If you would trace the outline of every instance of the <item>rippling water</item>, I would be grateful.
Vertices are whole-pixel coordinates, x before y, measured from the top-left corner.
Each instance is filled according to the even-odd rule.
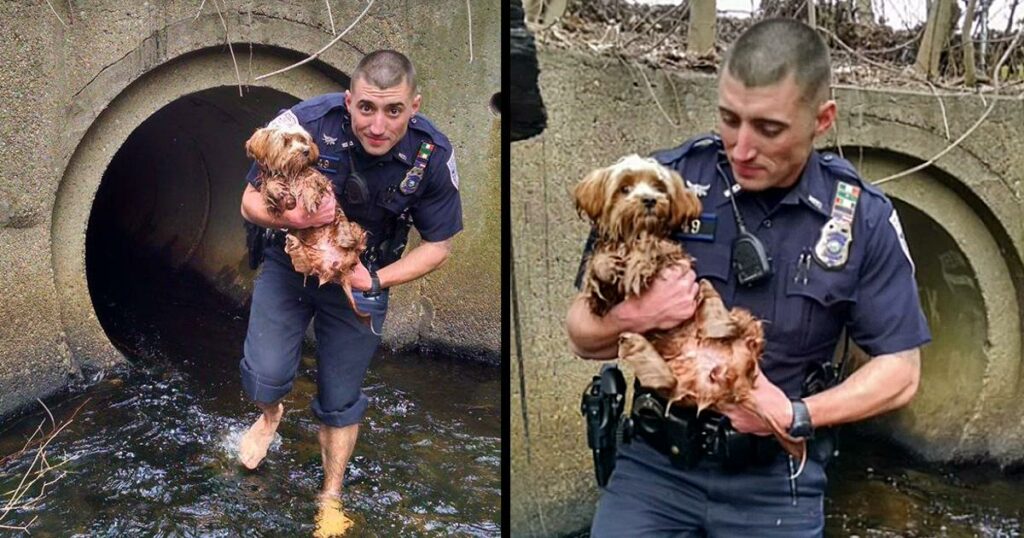
[[[70,460],[48,476],[68,471],[33,508],[7,515],[0,524],[19,525],[39,517],[31,526],[32,536],[308,536],[313,532],[314,497],[322,481],[318,425],[308,406],[316,390],[314,358],[305,356],[293,390],[285,402],[287,412],[266,460],[255,473],[243,469],[233,458],[240,435],[257,416],[256,408],[245,402],[236,369],[245,327],[243,315],[212,299],[191,300],[184,291],[149,311],[122,307],[117,296],[107,298],[109,309],[123,312],[105,320],[105,328],[135,360],[132,366],[82,390],[48,401],[58,423],[89,399],[70,426],[59,434],[45,451],[51,465]],[[374,360],[364,388],[372,402],[344,480],[345,510],[357,523],[346,536],[500,536],[500,369],[442,357],[380,353]],[[17,452],[46,414],[41,411],[5,425],[0,433],[0,457]],[[36,454],[32,451],[0,465],[0,493],[15,489]]]

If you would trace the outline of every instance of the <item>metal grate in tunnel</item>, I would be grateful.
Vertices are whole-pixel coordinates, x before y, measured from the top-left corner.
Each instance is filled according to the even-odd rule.
[[[249,162],[242,147],[251,133],[279,110],[298,102],[293,96],[265,88],[253,88],[241,99],[235,87],[218,87],[186,95],[164,106],[142,123],[119,148],[106,170],[92,206],[86,237],[86,275],[97,318],[113,344],[130,357],[151,352],[156,342],[178,342],[198,345],[194,323],[188,323],[196,311],[238,320],[244,313],[243,307],[249,295],[254,274],[247,267],[239,205]]]

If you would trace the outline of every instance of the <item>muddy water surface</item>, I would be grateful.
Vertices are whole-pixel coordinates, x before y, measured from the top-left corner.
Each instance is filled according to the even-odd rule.
[[[51,465],[68,460],[52,477],[63,475],[34,507],[9,514],[0,524],[19,525],[38,517],[31,526],[32,536],[308,536],[313,532],[314,496],[323,478],[316,434],[318,425],[307,406],[315,393],[315,359],[307,354],[291,395],[285,401],[287,413],[266,462],[255,472],[246,471],[233,460],[238,438],[257,414],[243,399],[237,368],[245,327],[245,313],[222,301],[186,275],[173,275],[150,302],[112,292],[103,297],[101,321],[118,346],[133,358],[132,366],[48,403],[58,423],[88,399],[70,426],[55,437],[46,452]],[[346,536],[500,536],[500,369],[444,357],[380,353],[372,365],[364,389],[373,401],[345,479],[345,509],[357,524]],[[35,413],[0,426],[0,457],[17,452],[46,414]],[[15,489],[35,455],[34,451],[0,464],[0,493]]]

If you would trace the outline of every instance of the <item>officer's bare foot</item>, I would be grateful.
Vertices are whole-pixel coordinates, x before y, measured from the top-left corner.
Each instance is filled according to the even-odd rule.
[[[239,461],[249,469],[255,469],[265,457],[276,432],[278,426],[283,415],[284,409],[282,404],[278,404],[276,409],[265,410],[244,435],[240,442],[239,451]]]
[[[336,494],[321,493],[317,498],[318,504],[318,509],[315,521],[315,525],[314,538],[322,538],[343,536],[353,525],[353,521],[344,512],[340,496]]]

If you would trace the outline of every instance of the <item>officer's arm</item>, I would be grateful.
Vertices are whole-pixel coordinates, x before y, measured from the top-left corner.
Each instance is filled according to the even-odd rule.
[[[583,358],[602,360],[616,358],[618,349],[617,342],[621,333],[631,331],[626,321],[621,317],[618,306],[613,308],[603,317],[595,316],[590,310],[584,295],[579,294],[571,305],[567,316],[566,325],[571,349],[573,353]]]
[[[920,358],[919,347],[895,353],[880,355],[867,362],[839,385],[815,395],[805,398],[812,423],[816,428],[858,421],[903,407],[909,403],[918,389],[920,374]]]
[[[276,229],[301,229],[324,224],[333,221],[336,203],[333,197],[325,197],[324,201],[316,214],[308,214],[299,206],[291,210],[286,211],[279,217],[270,214],[267,209],[261,193],[254,188],[251,184],[247,184],[246,188],[243,194],[241,206],[241,215],[248,221],[259,226]]]
[[[631,297],[615,306],[602,317],[592,314],[585,298],[582,294],[575,299],[570,307],[566,322],[566,326],[572,351],[583,358],[603,360],[617,357],[618,336],[625,332],[643,333],[655,329],[667,329],[675,327],[692,317],[696,309],[698,285],[693,271],[681,265],[665,267],[652,282],[650,287],[639,296]]]
[[[452,238],[435,242],[422,242],[400,259],[379,270],[378,276],[381,288],[388,288],[414,280],[427,274],[441,266],[447,259],[451,251]]]

